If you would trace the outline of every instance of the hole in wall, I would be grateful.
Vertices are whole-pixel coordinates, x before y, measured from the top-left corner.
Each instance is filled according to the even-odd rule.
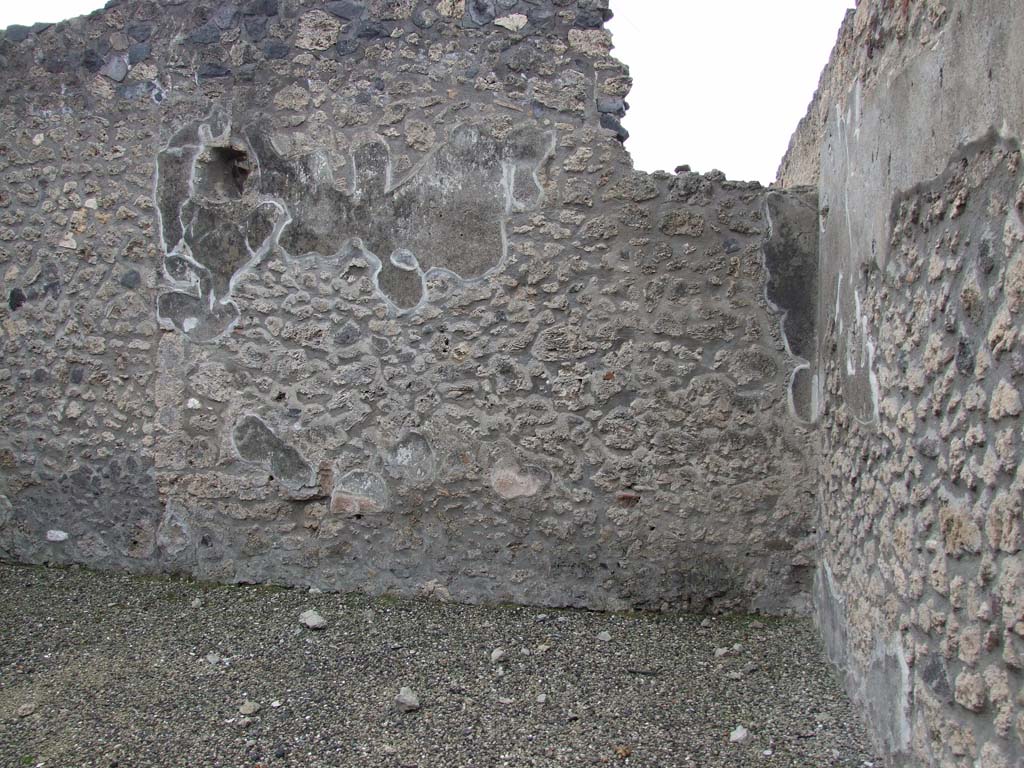
[[[245,150],[230,146],[208,147],[200,156],[197,178],[197,186],[203,196],[215,200],[239,199],[243,194],[246,182],[252,171],[252,166],[248,154]]]

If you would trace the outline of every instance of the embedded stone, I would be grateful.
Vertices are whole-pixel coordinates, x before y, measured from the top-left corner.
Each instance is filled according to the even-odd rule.
[[[291,47],[285,42],[275,38],[269,38],[264,40],[261,46],[261,50],[266,58],[272,60],[277,60],[286,58],[291,51]]]
[[[1022,403],[1019,391],[1006,380],[1002,380],[997,385],[992,395],[988,415],[990,419],[997,420],[1007,417],[1012,417],[1020,415],[1022,411]]]
[[[205,63],[200,66],[197,73],[198,79],[215,79],[227,77],[231,75],[231,69],[223,65],[214,63]]]
[[[327,50],[337,43],[342,26],[336,17],[321,10],[312,10],[300,16],[294,43],[296,47],[306,50],[319,51]]]
[[[528,466],[523,469],[513,458],[503,458],[494,467],[491,472],[490,484],[495,493],[502,498],[508,500],[536,495],[546,484],[550,478],[549,473],[537,467]]]
[[[523,29],[528,22],[527,16],[520,14],[513,14],[495,19],[493,23],[498,26],[513,32],[517,32]]]
[[[218,6],[210,18],[210,21],[223,31],[234,25],[238,10],[237,6],[231,3],[225,3]]]
[[[219,42],[222,32],[221,28],[212,22],[208,22],[195,30],[189,37],[190,42],[199,45],[207,45]]]
[[[443,16],[450,18],[462,17],[465,12],[465,6],[466,0],[439,0],[436,6],[437,11]]]
[[[244,6],[243,13],[248,15],[277,16],[279,11],[279,0],[251,0]]]
[[[686,209],[674,209],[663,213],[659,226],[660,230],[665,234],[671,236],[678,236],[699,237],[704,234],[705,222],[702,214]]]
[[[152,35],[153,29],[152,24],[143,22],[136,22],[128,24],[125,28],[125,31],[130,39],[140,43],[148,41]]]
[[[571,29],[568,34],[568,39],[570,47],[588,56],[599,57],[608,55],[612,47],[611,34],[605,29]]]
[[[958,674],[955,685],[955,701],[961,706],[973,712],[981,712],[985,706],[987,690],[982,676],[966,670]]]
[[[463,21],[470,26],[483,26],[493,21],[496,16],[496,9],[493,0],[465,0],[465,15]]]
[[[630,134],[621,123],[617,116],[605,113],[599,114],[599,122],[602,127],[614,132],[616,140],[620,142],[624,142],[628,139]]]
[[[134,65],[148,58],[151,52],[151,45],[144,42],[140,42],[130,46],[128,50],[128,65]]]
[[[359,18],[365,13],[366,9],[363,3],[352,0],[333,0],[325,5],[326,10],[332,14],[346,21],[351,21]]]
[[[7,27],[4,33],[6,39],[14,43],[18,43],[22,42],[28,38],[32,31],[29,27],[18,24],[12,24]]]
[[[311,98],[310,93],[298,83],[293,83],[278,92],[274,97],[274,105],[277,109],[299,111],[306,107],[309,103]]]

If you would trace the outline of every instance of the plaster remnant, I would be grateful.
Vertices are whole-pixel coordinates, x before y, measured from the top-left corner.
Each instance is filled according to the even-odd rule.
[[[237,455],[245,461],[258,464],[270,470],[275,478],[283,485],[290,488],[298,488],[311,482],[311,468],[296,449],[286,444],[259,418],[252,415],[243,417],[232,429],[232,438]]]
[[[435,472],[435,461],[434,452],[426,438],[417,433],[410,433],[393,447],[388,453],[386,459],[386,470],[389,475],[410,484],[418,484],[433,481]]]
[[[386,481],[378,474],[364,470],[354,470],[343,475],[333,489],[331,499],[331,512],[350,517],[358,517],[387,510],[389,503],[389,493]]]

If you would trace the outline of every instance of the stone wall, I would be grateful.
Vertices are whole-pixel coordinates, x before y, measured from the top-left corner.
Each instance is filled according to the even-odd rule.
[[[783,324],[805,331],[814,292],[791,290],[766,269],[765,241],[778,276],[815,249],[814,204],[777,193],[770,224],[764,189],[711,174],[635,172],[621,144],[629,72],[611,56],[605,0],[245,0],[239,3],[137,0],[51,27],[10,28],[0,43],[0,288],[0,409],[0,557],[143,571],[178,571],[227,582],[268,581],[448,598],[611,608],[664,607],[805,611],[814,563],[812,436],[797,413],[808,408],[806,336],[791,350]]]
[[[823,454],[820,487],[821,560],[816,581],[816,614],[831,655],[847,672],[848,687],[867,712],[874,733],[894,765],[1011,768],[1024,761],[1024,472],[1021,468],[1024,287],[1024,180],[1019,143],[1024,131],[1024,6],[1016,0],[865,2],[849,18],[817,97],[779,172],[783,185],[819,180],[821,241],[817,366]]]

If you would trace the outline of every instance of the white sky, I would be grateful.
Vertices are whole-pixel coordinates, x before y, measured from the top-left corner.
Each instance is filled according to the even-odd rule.
[[[730,179],[771,182],[799,120],[804,116],[835,41],[844,15],[855,0],[610,0],[615,16],[609,23],[615,45],[614,55],[629,66],[634,83],[624,124],[632,137],[625,143],[638,169],[673,171],[677,165],[688,164],[696,171],[722,170]]]
[[[677,165],[688,164],[696,171],[722,170],[732,179],[771,181],[792,134],[807,107],[836,38],[845,11],[854,5],[854,0],[610,0],[615,16],[608,25],[614,34],[615,55],[629,66],[634,83],[624,124],[631,136],[626,145],[640,170],[673,170]],[[0,0],[0,26],[67,19],[102,7],[105,0]]]

